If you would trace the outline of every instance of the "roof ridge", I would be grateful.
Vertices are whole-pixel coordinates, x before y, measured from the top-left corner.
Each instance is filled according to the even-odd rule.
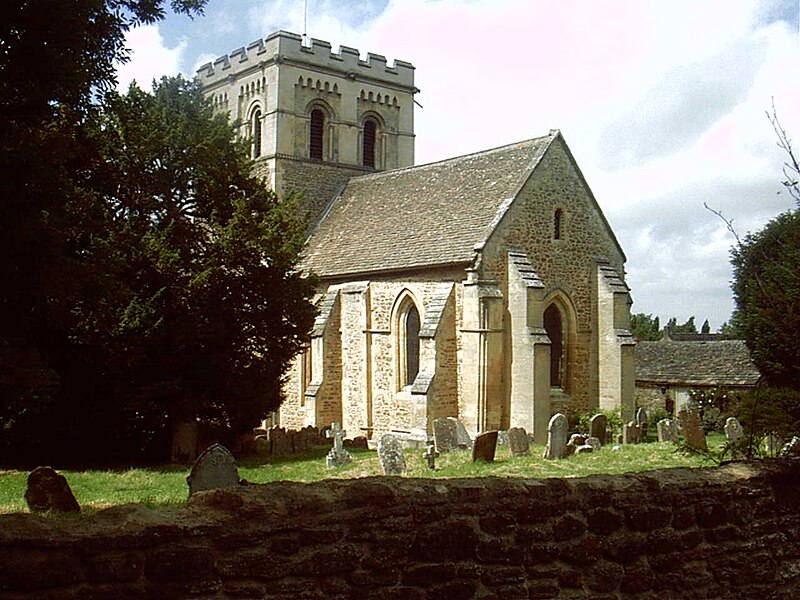
[[[442,159],[418,165],[413,165],[372,173],[354,176],[349,178],[348,182],[357,180],[377,178],[409,171],[431,167],[454,161],[458,161],[477,156],[483,156],[509,149],[509,148],[536,143],[547,138],[554,138],[559,134],[559,130],[552,130],[546,135],[540,136],[506,144],[488,149]]]

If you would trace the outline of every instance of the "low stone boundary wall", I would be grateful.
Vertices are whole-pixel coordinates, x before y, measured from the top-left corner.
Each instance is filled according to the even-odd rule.
[[[429,480],[375,477],[358,480],[331,480],[314,484],[278,483],[198,493],[185,508],[155,511],[136,505],[117,507],[83,518],[48,518],[28,514],[0,515],[0,598],[116,599],[121,598],[411,599],[526,598],[758,598],[795,598],[800,591],[800,460],[793,459],[728,464],[714,469],[674,469],[632,475],[540,480],[498,479]]]

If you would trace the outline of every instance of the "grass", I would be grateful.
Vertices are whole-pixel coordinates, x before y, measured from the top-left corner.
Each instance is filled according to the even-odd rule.
[[[422,457],[423,450],[406,450],[405,455],[409,477],[432,478],[483,477],[492,476],[530,478],[577,477],[594,474],[616,474],[674,467],[711,467],[716,463],[707,457],[678,452],[674,444],[653,442],[636,445],[623,445],[617,451],[607,447],[599,452],[574,455],[562,460],[548,461],[541,458],[543,450],[542,446],[532,446],[530,457],[513,458],[506,446],[499,446],[494,463],[471,463],[469,452],[456,452],[442,455],[436,460],[436,471],[430,471]],[[84,511],[90,513],[110,506],[134,502],[162,508],[172,508],[184,505],[188,491],[185,477],[189,471],[187,467],[165,466],[145,469],[62,471]],[[302,456],[242,462],[239,467],[240,476],[252,483],[266,483],[283,480],[310,482],[331,478],[356,478],[382,474],[375,451],[352,450],[353,462],[340,468],[328,469],[325,464],[326,448],[319,448]],[[0,513],[27,512],[24,496],[28,471],[0,470]],[[724,442],[724,435],[713,433],[708,436],[710,449],[717,452]]]

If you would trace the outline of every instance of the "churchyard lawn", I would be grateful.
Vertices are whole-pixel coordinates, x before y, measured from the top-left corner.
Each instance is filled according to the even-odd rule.
[[[485,477],[489,476],[531,478],[578,477],[593,474],[615,474],[675,467],[710,467],[716,464],[712,459],[699,455],[677,451],[675,444],[654,442],[622,446],[617,451],[608,446],[595,453],[576,454],[561,460],[542,460],[543,446],[531,446],[530,457],[512,457],[507,446],[498,446],[494,463],[472,462],[469,450],[444,453],[436,459],[436,471],[430,470],[422,456],[424,450],[405,450],[408,477],[432,478]],[[134,502],[167,509],[184,505],[188,492],[186,480],[190,467],[169,465],[161,467],[108,470],[60,471],[66,478],[85,514],[111,506]],[[257,461],[243,461],[239,466],[240,477],[252,483],[265,483],[282,480],[309,482],[330,478],[353,478],[381,475],[381,469],[376,451],[349,449],[354,461],[340,467],[327,469],[325,458],[328,448],[322,447],[301,456],[276,457]],[[0,470],[0,513],[27,511],[24,497],[28,471]],[[712,454],[718,452],[726,440],[721,433],[711,433],[707,437]]]

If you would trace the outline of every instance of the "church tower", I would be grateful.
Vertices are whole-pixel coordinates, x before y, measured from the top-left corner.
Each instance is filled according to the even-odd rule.
[[[281,196],[293,191],[304,191],[307,211],[312,222],[350,177],[394,168],[412,166],[414,162],[413,106],[414,102],[414,66],[398,59],[389,67],[385,57],[370,53],[362,61],[358,50],[343,46],[335,53],[328,42],[312,39],[310,45],[304,45],[300,35],[279,31],[201,67],[197,73],[204,95],[211,99],[216,110],[228,112],[230,119],[240,123],[240,136],[248,141],[256,172]]]

